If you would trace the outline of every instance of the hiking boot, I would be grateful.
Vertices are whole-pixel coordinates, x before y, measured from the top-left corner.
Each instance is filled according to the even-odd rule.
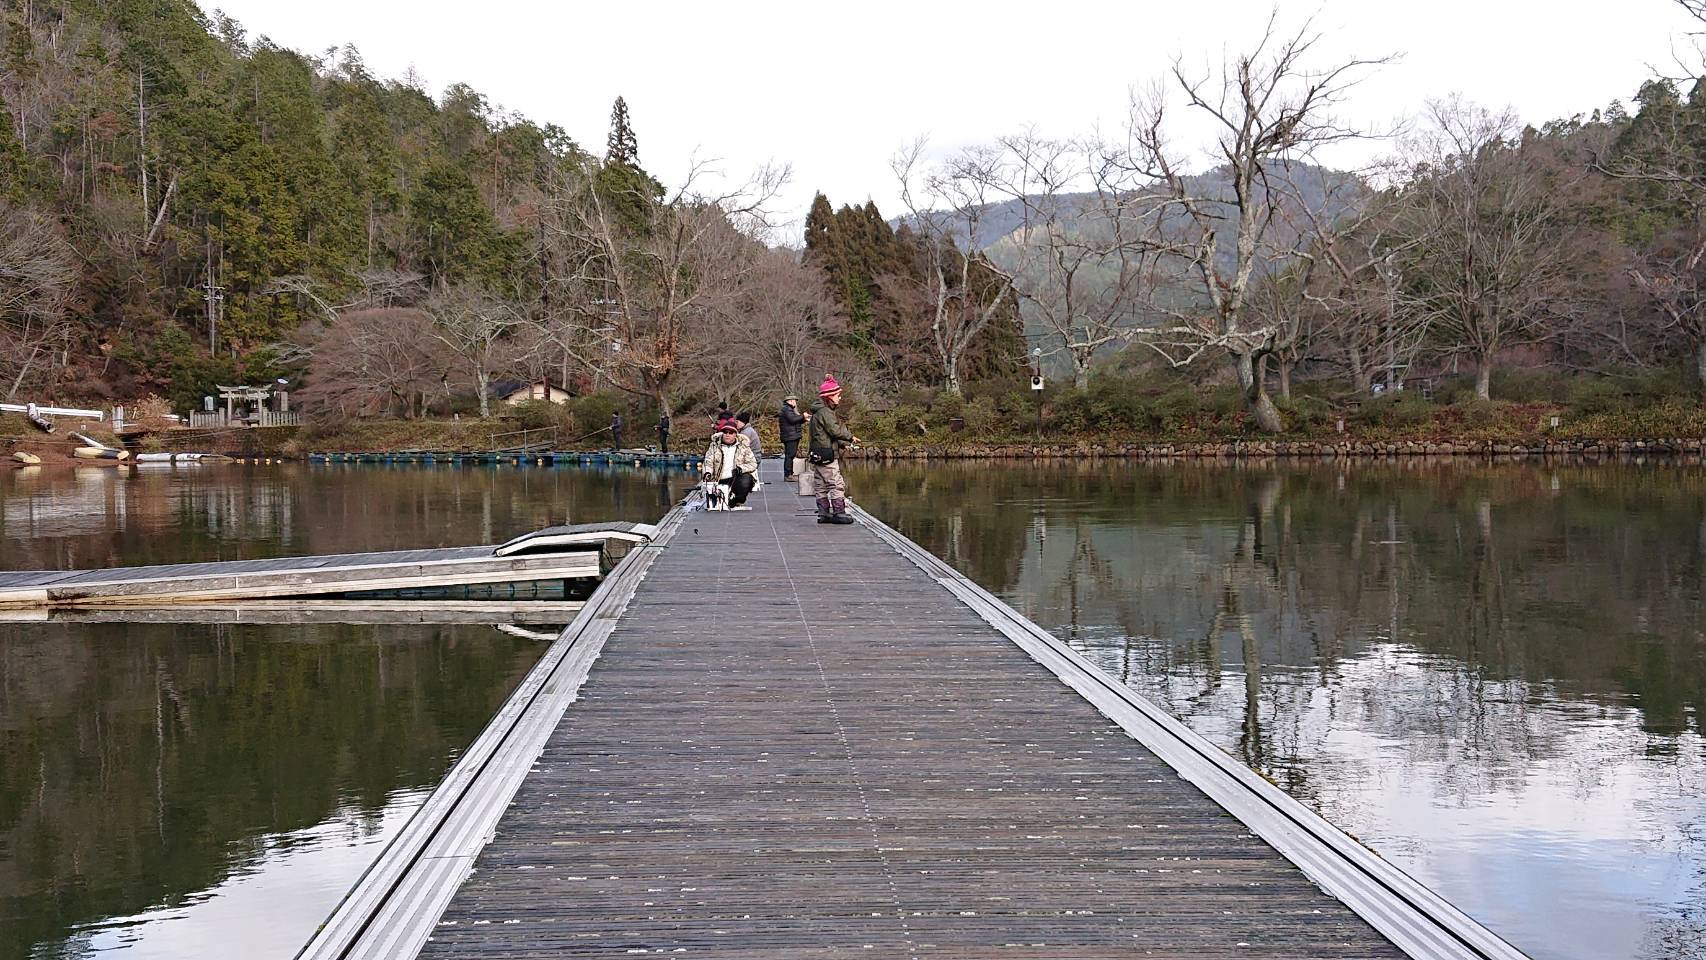
[[[844,525],[856,523],[856,519],[845,513],[838,513],[830,516],[827,521],[833,524]]]
[[[821,514],[817,516],[816,521],[819,524],[834,524],[838,522],[834,515]]]

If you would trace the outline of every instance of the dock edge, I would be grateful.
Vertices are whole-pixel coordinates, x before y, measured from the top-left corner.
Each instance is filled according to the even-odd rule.
[[[1336,827],[1144,697],[1109,676],[1070,647],[946,563],[855,504],[850,510],[895,550],[926,573],[1107,717],[1298,867],[1323,891],[1339,900],[1410,956],[1425,960],[1530,960],[1526,955],[1418,881]]]

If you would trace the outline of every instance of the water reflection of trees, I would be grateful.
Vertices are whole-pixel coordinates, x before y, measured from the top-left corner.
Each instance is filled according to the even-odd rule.
[[[1281,466],[1185,463],[903,464],[859,471],[852,485],[867,505],[1208,737],[1513,940],[1569,956],[1695,957],[1706,938],[1700,799],[1706,788],[1706,472],[1698,468],[1417,462]],[[1559,914],[1557,903],[1593,903],[1601,909]]]
[[[398,790],[429,787],[492,714],[537,654],[538,645],[479,627],[280,627],[46,624],[8,627],[0,645],[0,852],[0,955],[28,955],[33,944],[59,941],[78,923],[135,913],[211,887],[251,860],[260,837],[306,828],[346,812],[374,819]]]
[[[0,569],[57,569],[490,543],[552,523],[603,520],[654,521],[664,513],[687,475],[625,468],[449,467],[284,464],[44,471],[28,477],[0,470],[0,538],[9,544],[0,557]]]
[[[1238,749],[1259,770],[1275,751],[1276,720],[1298,712],[1276,698],[1306,695],[1307,686],[1262,684],[1263,675],[1300,674],[1328,687],[1342,663],[1395,643],[1429,655],[1436,688],[1406,691],[1410,713],[1400,725],[1426,725],[1440,714],[1479,719],[1492,681],[1543,685],[1564,697],[1637,708],[1656,751],[1691,722],[1703,733],[1706,679],[1702,599],[1706,570],[1706,474],[1694,468],[1416,462],[1289,467],[1182,464],[1052,464],[1013,468],[957,463],[889,466],[857,476],[864,499],[900,528],[1122,675],[1138,674],[1172,707],[1188,714],[1235,669],[1246,690]],[[1471,740],[1488,750],[1528,751],[1532,729],[1471,730]]]

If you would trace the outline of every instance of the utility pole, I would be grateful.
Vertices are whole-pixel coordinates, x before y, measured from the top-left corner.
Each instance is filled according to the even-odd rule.
[[[1043,418],[1043,392],[1044,384],[1041,367],[1042,349],[1038,347],[1033,349],[1031,355],[1033,368],[1031,382],[1031,387],[1037,398],[1036,408],[1037,416],[1036,437],[1039,444],[1042,438]]]
[[[210,241],[207,278],[202,286],[209,340],[209,355],[214,355],[217,350],[217,321],[219,309],[218,305],[225,301],[224,288],[216,283],[214,278],[211,245]]]

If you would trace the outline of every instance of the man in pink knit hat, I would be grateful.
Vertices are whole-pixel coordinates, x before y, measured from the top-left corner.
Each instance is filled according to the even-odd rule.
[[[819,390],[819,399],[810,414],[807,458],[813,473],[817,510],[817,522],[821,524],[850,524],[856,521],[846,513],[846,487],[838,460],[839,449],[846,444],[859,442],[857,438],[841,424],[835,411],[841,402],[842,388],[833,375],[827,375]]]

